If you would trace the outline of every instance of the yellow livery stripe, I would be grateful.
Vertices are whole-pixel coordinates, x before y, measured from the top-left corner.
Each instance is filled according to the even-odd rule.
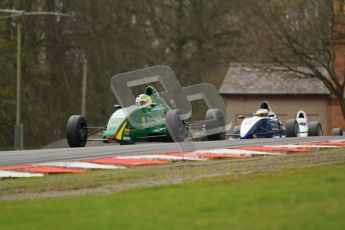
[[[114,137],[118,140],[121,140],[122,139],[122,135],[125,128],[127,124],[127,121],[123,123],[120,129],[116,135],[116,137]]]

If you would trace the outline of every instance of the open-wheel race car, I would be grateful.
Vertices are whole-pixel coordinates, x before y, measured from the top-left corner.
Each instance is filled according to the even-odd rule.
[[[230,127],[228,119],[226,107],[217,90],[213,85],[203,83],[182,88],[170,66],[157,66],[131,72],[116,75],[111,78],[111,88],[116,97],[119,105],[115,105],[115,111],[110,117],[106,127],[88,127],[86,119],[80,115],[74,115],[69,118],[67,124],[67,140],[70,147],[81,147],[85,146],[89,136],[102,130],[102,139],[88,139],[102,141],[106,143],[113,142],[117,142],[121,144],[132,144],[136,142],[151,141],[167,141],[182,142],[188,137],[194,139],[221,140],[225,138],[225,133]],[[192,113],[192,108],[191,101],[203,100],[208,108],[205,115],[205,119],[200,121],[190,121]],[[145,89],[141,94],[135,98],[131,88],[144,85]],[[160,83],[163,90],[159,93],[153,83]],[[96,131],[90,132],[93,128]]]
[[[246,139],[257,138],[275,138],[296,137],[319,136],[323,136],[323,131],[321,123],[317,121],[312,121],[308,122],[306,113],[303,111],[298,111],[296,115],[296,119],[291,119],[287,120],[285,125],[282,123],[266,101],[263,101],[260,106],[260,107],[253,116],[249,117],[239,116],[240,119],[243,119],[241,125],[234,128],[234,133],[232,136],[236,138]],[[342,135],[342,131],[338,128],[334,128],[332,131],[332,135]]]

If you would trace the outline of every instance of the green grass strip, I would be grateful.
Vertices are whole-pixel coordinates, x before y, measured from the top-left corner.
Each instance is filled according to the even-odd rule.
[[[114,194],[25,200],[0,201],[0,229],[128,229],[305,229],[345,229],[345,166],[336,166],[318,167],[286,170],[264,175],[254,175],[238,178],[234,178],[230,176],[212,177],[178,185],[146,188],[139,188]]]

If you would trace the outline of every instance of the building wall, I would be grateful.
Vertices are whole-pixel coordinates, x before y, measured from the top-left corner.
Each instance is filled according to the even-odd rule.
[[[272,109],[278,116],[284,124],[286,120],[296,117],[296,113],[300,110],[306,111],[309,122],[310,121],[320,121],[323,127],[325,134],[329,133],[328,126],[328,116],[327,112],[328,106],[328,101],[327,96],[312,97],[290,96],[236,96],[222,95],[225,101],[233,126],[240,125],[241,120],[236,117],[239,115],[252,115],[259,107],[262,101],[264,100],[268,101]]]
[[[329,132],[331,132],[331,129],[334,128],[339,127],[345,130],[345,121],[344,121],[340,106],[336,99],[329,99],[328,105],[329,103],[328,112],[328,122]]]

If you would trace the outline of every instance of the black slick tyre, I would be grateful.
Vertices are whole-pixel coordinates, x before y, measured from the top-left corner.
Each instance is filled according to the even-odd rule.
[[[286,136],[289,137],[297,137],[299,132],[299,127],[298,122],[294,119],[289,119],[288,121],[287,119],[286,126]]]
[[[168,139],[175,142],[183,142],[187,135],[185,126],[183,122],[180,117],[180,113],[181,114],[179,110],[170,110],[166,113],[165,117],[165,121],[168,134],[167,132],[167,135]]]
[[[322,127],[320,122],[314,121],[312,121],[308,123],[308,136],[323,136],[323,132]]]
[[[68,119],[66,131],[67,131],[67,141],[70,147],[84,147],[87,141],[88,132],[87,128],[87,124],[86,120],[83,116],[79,115],[73,115]]]
[[[340,128],[333,128],[332,131],[332,136],[343,136],[343,130]]]

